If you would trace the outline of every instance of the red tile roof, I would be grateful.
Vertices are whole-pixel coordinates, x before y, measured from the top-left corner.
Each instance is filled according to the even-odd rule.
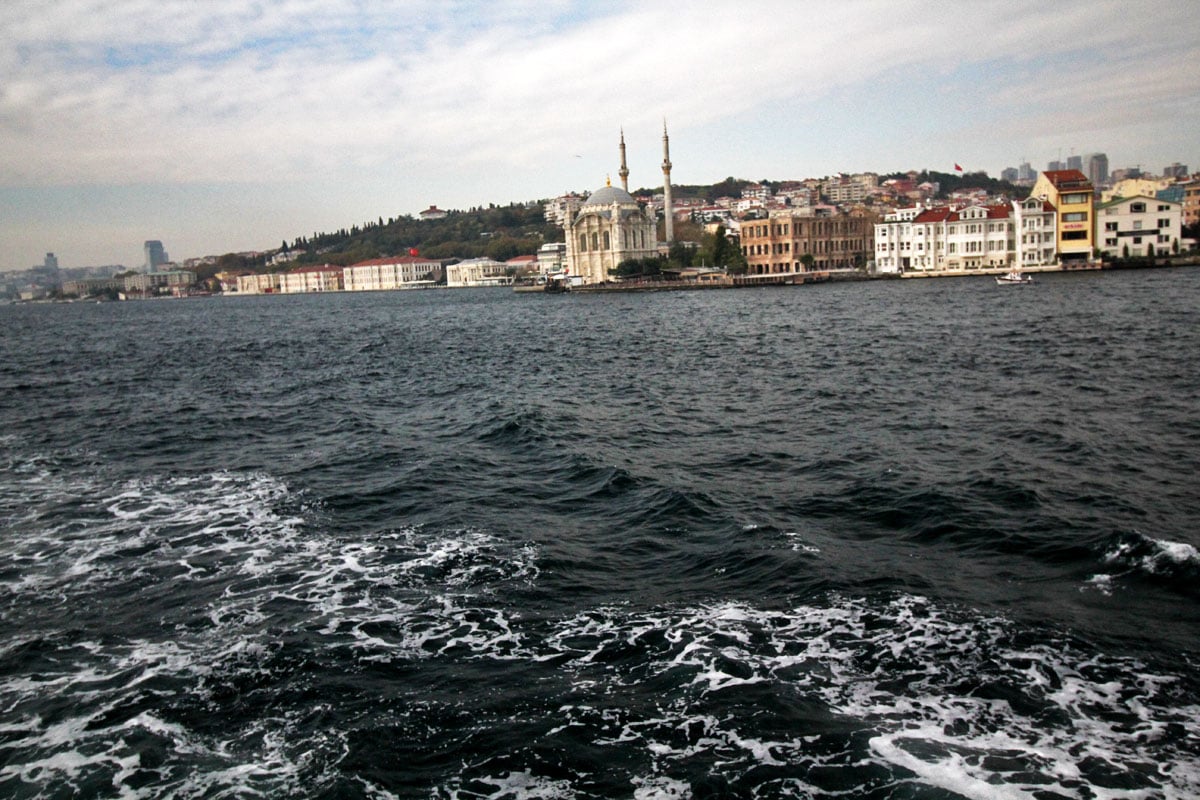
[[[913,223],[924,223],[943,222],[949,220],[954,213],[951,209],[945,207],[941,208],[925,210],[915,217]]]
[[[1087,176],[1079,170],[1073,169],[1066,170],[1048,170],[1043,173],[1051,183],[1057,187],[1063,184],[1085,183],[1090,186],[1091,182]]]

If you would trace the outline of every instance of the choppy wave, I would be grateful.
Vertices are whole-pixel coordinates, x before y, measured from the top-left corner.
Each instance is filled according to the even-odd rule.
[[[3,492],[6,561],[4,616],[16,631],[0,647],[0,791],[37,797],[68,793],[144,797],[339,795],[388,798],[414,782],[436,797],[742,796],[881,796],[937,790],[964,797],[1188,797],[1200,792],[1200,696],[1193,677],[1101,652],[1086,643],[910,595],[868,598],[837,595],[770,608],[734,601],[682,606],[605,605],[564,615],[534,601],[541,574],[538,545],[477,530],[397,529],[344,538],[325,526],[322,509],[269,474],[227,472],[106,482],[103,472],[81,473],[48,458],[10,464]],[[1138,539],[1114,549],[1112,560],[1151,571],[1194,567],[1194,551]]]
[[[1107,571],[1095,573],[1088,582],[1108,594],[1117,586],[1150,582],[1157,586],[1167,586],[1182,594],[1193,597],[1200,595],[1200,550],[1188,543],[1157,539],[1134,532],[1116,537],[1104,553],[1101,566]]]
[[[1016,304],[986,280],[837,284],[800,290],[533,298],[486,290],[4,309],[0,375],[0,796],[549,798],[554,797],[1182,798],[1200,795],[1196,630],[1197,378],[1199,272],[1170,272],[1049,276]]]

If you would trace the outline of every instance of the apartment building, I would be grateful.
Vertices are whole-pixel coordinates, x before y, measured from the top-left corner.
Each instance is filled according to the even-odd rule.
[[[1152,253],[1161,254],[1169,253],[1177,247],[1182,234],[1182,204],[1142,195],[1128,198],[1118,198],[1097,207],[1096,239],[1103,254],[1110,257],[1144,257]]]
[[[1056,209],[1056,228],[1057,235],[1056,250],[1058,260],[1064,262],[1091,261],[1094,244],[1094,185],[1080,170],[1068,170],[1046,171],[1040,174],[1031,191],[1031,196],[1047,201]]]
[[[1004,268],[1040,266],[1054,262],[1056,241],[1054,237],[1056,214],[1052,206],[1036,198],[1013,204],[973,205],[958,209],[947,207],[926,209],[920,206],[896,210],[874,226],[874,255],[877,270],[884,273],[949,272]]]
[[[1184,194],[1182,207],[1183,219],[1183,224],[1189,226],[1200,223],[1200,179],[1195,178],[1182,184]]]
[[[741,245],[748,264],[748,274],[761,275],[846,269],[853,269],[866,263],[872,252],[871,242],[875,217],[866,213],[835,214],[826,209],[814,209],[808,213],[786,210],[772,212],[767,219],[743,221],[741,225]]]

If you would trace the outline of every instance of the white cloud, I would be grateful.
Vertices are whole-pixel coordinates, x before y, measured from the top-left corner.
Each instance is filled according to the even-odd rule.
[[[742,158],[767,172],[797,160],[820,164],[822,147],[839,158],[838,169],[860,167],[846,160],[896,159],[929,143],[897,142],[896,131],[942,130],[962,160],[1039,146],[1064,133],[1106,135],[1122,143],[1196,128],[1200,15],[1169,0],[1130,7],[1118,2],[976,2],[961,4],[864,0],[736,5],[715,2],[489,3],[360,2],[355,0],[205,0],[11,0],[0,7],[0,186],[64,186],[142,183],[191,184],[321,181],[353,183],[367,173],[431,187],[439,179],[480,201],[518,199],[540,165],[562,172],[542,181],[561,188],[593,170],[611,168],[617,126],[626,127],[635,176],[656,172],[658,129],[669,118],[674,142],[718,128],[738,130],[738,140],[757,151]],[[899,80],[912,85],[910,94],[856,110],[828,104],[861,102],[875,84]],[[854,135],[805,140],[825,120],[855,120]],[[709,180],[737,159],[711,152],[713,174],[693,164],[693,174]],[[507,198],[483,196],[511,174],[524,177]],[[781,153],[779,128],[797,132]]]

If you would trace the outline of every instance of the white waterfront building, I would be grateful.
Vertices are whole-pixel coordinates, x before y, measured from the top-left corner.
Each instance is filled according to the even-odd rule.
[[[973,205],[958,209],[947,207],[926,209],[921,206],[897,210],[875,225],[875,257],[877,270],[884,273],[949,272],[1040,266],[1054,263],[1055,214],[1052,206],[1037,198],[1011,204]]]
[[[488,258],[477,258],[463,261],[446,266],[447,287],[470,287],[510,285],[514,282],[508,264]]]
[[[343,273],[344,287],[346,291],[379,291],[403,289],[434,285],[441,278],[441,262],[411,255],[406,256],[379,258],[360,262],[344,268]]]
[[[343,290],[343,267],[326,265],[321,267],[310,268],[280,273],[279,291],[283,294],[294,293],[327,292],[334,292]]]
[[[1095,241],[1104,254],[1111,257],[1143,257],[1149,255],[1151,247],[1155,254],[1168,254],[1177,246],[1182,234],[1182,204],[1141,195],[1127,198],[1118,198],[1097,207]]]

